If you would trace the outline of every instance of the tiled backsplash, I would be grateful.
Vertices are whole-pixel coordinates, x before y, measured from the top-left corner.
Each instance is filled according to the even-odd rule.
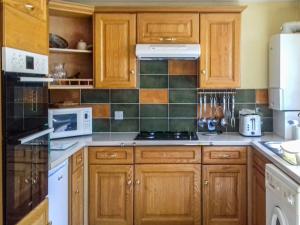
[[[197,68],[198,66],[196,61],[141,61],[139,66],[140,70],[139,82],[140,88],[136,89],[118,90],[102,90],[98,89],[82,90],[51,90],[50,99],[51,103],[72,103],[93,107],[93,128],[94,132],[136,132],[145,130],[178,131],[186,130],[191,131],[197,131],[197,88],[198,84],[197,77]],[[238,110],[245,107],[252,109],[259,108],[263,115],[263,131],[272,131],[272,110],[268,110],[267,94],[267,90],[237,90],[236,97],[236,115],[238,118]],[[114,120],[114,111],[123,111],[124,120]],[[230,128],[226,131],[238,131],[238,121],[235,129]]]

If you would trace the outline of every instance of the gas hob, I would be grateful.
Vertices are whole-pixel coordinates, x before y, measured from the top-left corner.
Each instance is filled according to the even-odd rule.
[[[136,136],[135,140],[198,140],[198,136],[197,136],[196,132],[189,132],[185,131],[181,132],[160,131],[153,132],[143,131]]]

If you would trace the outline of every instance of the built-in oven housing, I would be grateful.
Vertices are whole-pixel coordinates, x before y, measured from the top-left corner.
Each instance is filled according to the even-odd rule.
[[[15,225],[34,208],[45,199],[48,194],[48,157],[49,135],[52,131],[48,126],[48,85],[53,79],[46,77],[48,66],[47,56],[31,53],[9,48],[3,48],[2,51],[2,116],[3,162],[3,172],[4,225]]]

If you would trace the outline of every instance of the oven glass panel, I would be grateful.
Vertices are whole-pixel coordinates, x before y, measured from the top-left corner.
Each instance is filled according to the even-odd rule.
[[[54,132],[58,132],[71,131],[76,131],[77,129],[77,114],[75,113],[71,113],[73,114],[54,115],[53,116],[53,124]]]
[[[17,75],[14,73],[5,73],[4,86],[5,84],[5,91],[4,95],[6,107],[5,108],[6,121],[5,126],[6,136],[14,136],[17,134],[22,134],[22,136],[29,132],[33,133],[48,128],[48,92],[47,83],[33,82],[20,82],[20,76],[31,76],[29,75]]]

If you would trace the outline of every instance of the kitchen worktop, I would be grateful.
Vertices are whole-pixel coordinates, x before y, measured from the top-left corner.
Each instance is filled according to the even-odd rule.
[[[225,133],[220,135],[214,136],[206,136],[201,133],[198,133],[199,140],[193,141],[179,140],[181,141],[169,140],[165,141],[159,140],[137,140],[139,141],[134,140],[137,134],[138,133],[94,133],[93,135],[52,140],[51,142],[55,143],[76,142],[73,146],[65,150],[50,151],[49,165],[50,169],[53,168],[65,160],[76,152],[80,149],[87,146],[131,146],[160,145],[240,145],[250,145],[254,142],[265,141],[271,141],[280,140],[281,138],[271,133],[266,134],[261,137],[244,137],[236,133]]]

